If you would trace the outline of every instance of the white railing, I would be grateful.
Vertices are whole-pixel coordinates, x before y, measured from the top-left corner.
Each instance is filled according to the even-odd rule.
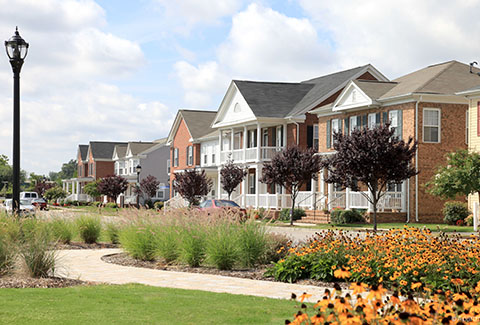
[[[367,199],[364,195],[368,195],[368,191],[366,192],[349,192],[349,207],[352,208],[368,209],[369,203]]]
[[[266,147],[261,147],[261,159],[264,160],[269,160],[273,158],[277,153],[283,149],[282,147],[274,147],[276,146],[271,147],[265,146]]]
[[[229,151],[224,151],[220,152],[220,163],[225,163],[228,159],[229,156],[231,152]]]
[[[298,207],[306,207],[311,208],[313,205],[314,193],[313,193],[309,191],[300,191],[297,196],[296,201],[297,208]]]
[[[70,195],[66,197],[65,201],[71,201],[88,202],[92,202],[93,200],[91,197],[86,194],[70,194]]]
[[[245,207],[255,207],[256,205],[256,195],[254,194],[247,194],[245,197]]]
[[[242,161],[244,160],[243,155],[243,149],[235,149],[237,150],[233,150],[232,155],[232,159],[235,161]]]
[[[332,209],[338,207],[342,208],[346,208],[346,193],[344,192],[333,192],[331,196],[331,199],[328,203],[330,209]]]
[[[402,208],[402,203],[403,199],[402,192],[387,192],[380,200],[379,205],[383,211],[385,209],[392,210],[401,210]]]
[[[253,148],[246,148],[245,153],[245,160],[249,161],[254,160],[256,160],[257,156],[257,148],[255,147]]]
[[[186,207],[189,205],[188,201],[179,195],[177,195],[172,198],[166,201],[165,200],[164,207],[171,208],[177,208]]]

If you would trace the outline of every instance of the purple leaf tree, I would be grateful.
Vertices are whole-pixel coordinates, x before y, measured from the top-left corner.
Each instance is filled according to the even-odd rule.
[[[117,198],[121,193],[125,192],[128,187],[128,181],[124,178],[120,176],[114,175],[110,175],[102,179],[98,184],[98,189],[101,194],[112,198],[115,203]]]
[[[233,160],[228,160],[227,162],[220,171],[221,177],[222,188],[228,193],[228,198],[230,201],[231,194],[235,189],[242,181],[245,177],[247,173],[243,168],[233,163]]]
[[[181,173],[176,173],[173,185],[174,190],[176,191],[184,198],[188,201],[190,207],[198,204],[198,197],[207,195],[211,188],[213,183],[211,179],[207,177],[204,170],[198,171],[195,169],[191,169]]]
[[[417,143],[410,137],[406,142],[394,136],[394,129],[390,128],[389,124],[371,129],[366,128],[354,130],[349,136],[338,133],[334,134],[334,142],[333,146],[336,152],[323,160],[322,167],[326,168],[328,173],[325,182],[336,184],[344,188],[348,187],[355,191],[359,191],[359,184],[364,184],[372,195],[361,193],[373,206],[374,230],[377,231],[377,204],[385,193],[389,183],[399,184],[418,173],[411,163],[417,149]]]
[[[155,196],[158,188],[158,186],[160,183],[157,179],[157,178],[151,175],[150,175],[140,181],[140,187],[138,192],[143,197],[148,200]]]
[[[301,187],[311,180],[317,180],[321,164],[321,158],[317,155],[315,155],[316,151],[312,149],[303,150],[296,146],[292,146],[283,150],[275,155],[270,162],[266,162],[262,170],[263,175],[260,181],[269,185],[275,184],[285,187],[291,196],[292,202],[292,208],[290,214],[290,225],[293,225],[293,213],[296,199]]]

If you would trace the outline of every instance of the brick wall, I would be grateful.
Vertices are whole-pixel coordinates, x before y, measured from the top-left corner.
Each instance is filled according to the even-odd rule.
[[[95,179],[103,178],[110,175],[114,175],[114,162],[112,161],[95,161],[94,165],[94,169]]]
[[[187,166],[187,156],[186,147],[192,145],[192,143],[190,140],[191,136],[183,119],[180,122],[176,132],[173,139],[173,143],[171,144],[170,157],[171,164],[170,179],[170,197],[173,197],[173,181],[175,176],[174,170],[183,170],[188,168],[192,168],[194,166]],[[200,159],[200,145],[196,144],[194,147],[194,163]],[[178,158],[178,166],[174,166],[174,148],[178,148],[179,155]]]

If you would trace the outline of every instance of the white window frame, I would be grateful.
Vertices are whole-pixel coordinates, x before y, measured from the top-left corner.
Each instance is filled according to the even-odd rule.
[[[333,147],[334,139],[333,137],[334,133],[338,133],[340,129],[340,119],[332,119],[331,122],[331,143]]]
[[[441,143],[441,109],[437,108],[423,108],[422,133],[423,142],[428,143]],[[438,141],[426,141],[425,138],[425,128],[428,127],[437,127],[438,129]],[[426,112],[428,112],[429,111],[437,111],[438,113],[438,125],[429,125],[425,124],[426,119],[425,118]]]
[[[171,174],[170,173],[171,162],[170,159],[167,159],[167,174]]]
[[[191,145],[187,147],[187,153],[188,151],[187,158],[187,165],[189,166],[193,166],[193,145]]]
[[[234,132],[234,137],[233,150],[238,150],[242,149],[243,142],[242,139],[242,132],[240,131],[236,131],[238,132]]]
[[[388,113],[388,119],[390,123],[390,129],[393,129],[394,131],[394,136],[398,136],[399,118],[399,110],[390,110]]]
[[[349,121],[349,134],[350,136],[352,132],[359,127],[357,124],[357,116],[350,116]]]
[[[178,148],[174,148],[174,162],[173,166],[176,167],[180,166],[179,165],[179,150]]]
[[[319,146],[319,128],[318,124],[314,124],[313,127],[313,146],[315,150],[318,150]]]
[[[367,125],[368,129],[374,129],[376,126],[376,113],[370,113],[368,114],[368,118]]]

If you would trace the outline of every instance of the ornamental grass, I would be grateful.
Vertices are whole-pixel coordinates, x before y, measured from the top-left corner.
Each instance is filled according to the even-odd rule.
[[[382,234],[368,234],[363,238],[359,236],[349,236],[342,232],[331,231],[319,234],[306,245],[294,247],[285,247],[280,249],[288,252],[287,256],[275,264],[267,273],[279,280],[293,282],[303,278],[318,279],[326,281],[343,281],[342,277],[338,271],[343,271],[350,281],[368,284],[381,284],[386,288],[404,293],[411,291],[412,284],[419,283],[432,290],[451,290],[456,285],[451,281],[458,278],[467,289],[475,287],[480,280],[480,240],[477,236],[463,239],[458,236],[434,235],[430,231],[416,228],[406,227],[402,229],[394,229]]]

